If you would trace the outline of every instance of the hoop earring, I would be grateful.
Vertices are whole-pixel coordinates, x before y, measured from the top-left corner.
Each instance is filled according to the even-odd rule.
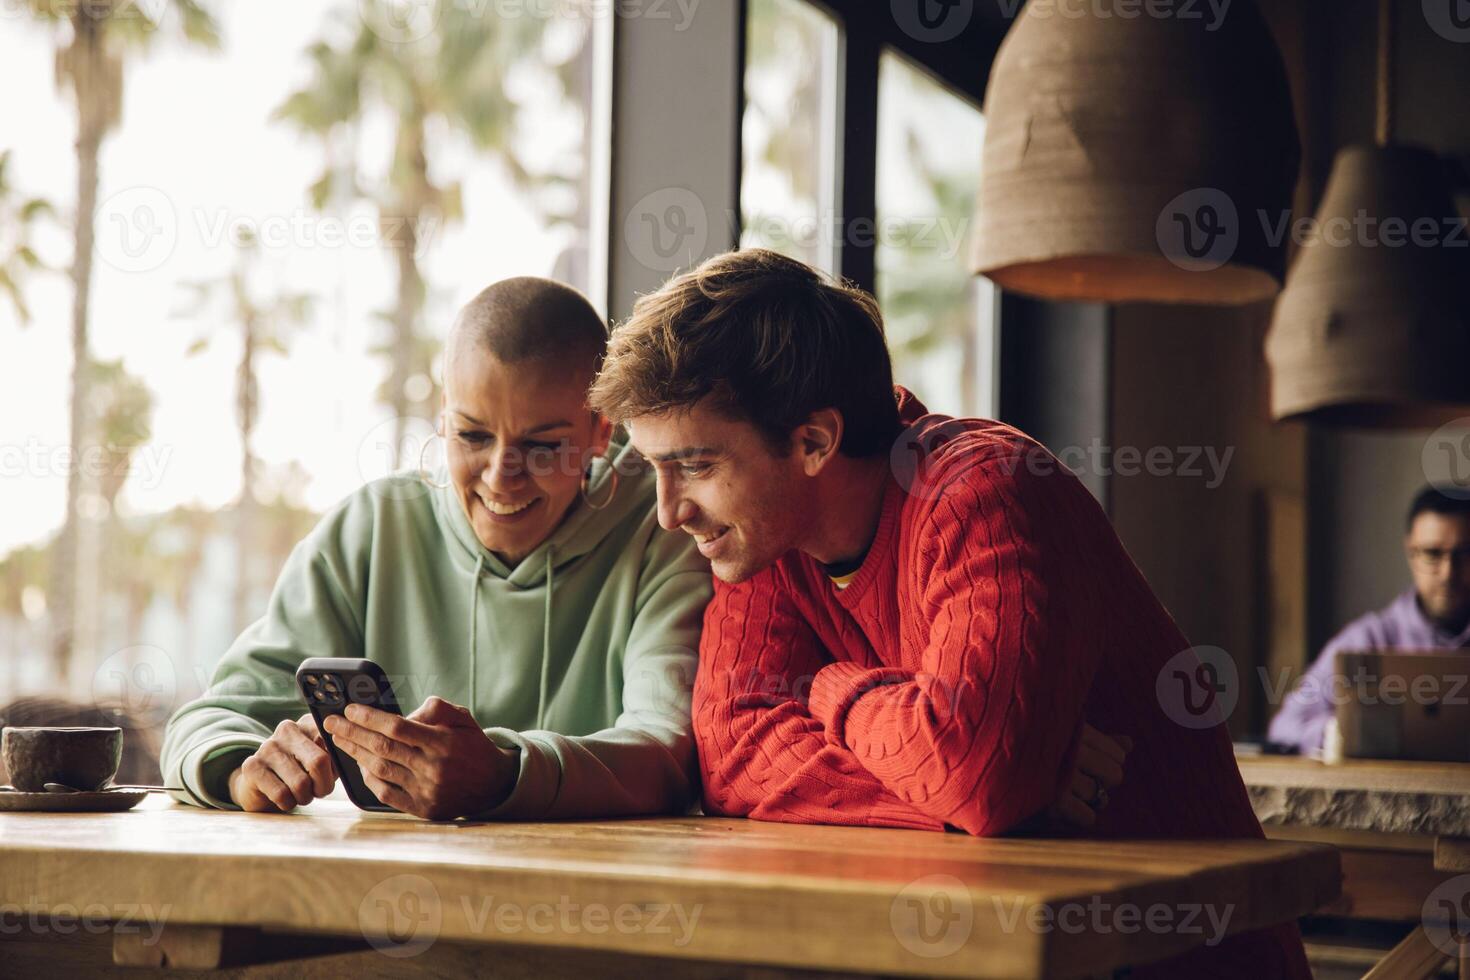
[[[620,482],[620,473],[613,464],[609,463],[612,486],[605,500],[600,504],[593,504],[587,493],[588,489],[588,480],[590,469],[583,475],[579,489],[586,506],[593,510],[599,511],[604,509],[610,505],[618,490]]]
[[[439,490],[445,490],[450,488],[451,484],[447,483],[443,484],[439,484],[430,479],[427,471],[424,465],[424,458],[427,450],[433,439],[425,441],[421,449],[418,462],[418,475],[421,482],[434,489]]]

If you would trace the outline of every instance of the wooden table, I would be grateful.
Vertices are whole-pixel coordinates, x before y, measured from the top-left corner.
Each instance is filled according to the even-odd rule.
[[[1450,953],[1444,929],[1423,924],[1426,900],[1449,889],[1456,904],[1470,891],[1450,881],[1470,867],[1470,765],[1453,763],[1353,760],[1331,765],[1303,757],[1262,756],[1237,758],[1257,815],[1271,838],[1330,843],[1342,848],[1345,877],[1343,895],[1327,911],[1354,917],[1418,922],[1411,934],[1368,972],[1363,980],[1418,980],[1436,975],[1445,963],[1458,957],[1461,977],[1470,980],[1470,959],[1465,948]],[[1459,924],[1470,928],[1470,919]]]
[[[102,815],[0,813],[0,912],[0,963],[57,956],[85,941],[47,942],[63,911],[119,924],[130,915],[133,929],[86,929],[94,958],[105,948],[117,962],[203,968],[331,953],[257,976],[446,974],[482,969],[492,956],[497,975],[741,976],[730,964],[763,964],[762,975],[807,971],[993,977],[1090,976],[1179,954],[1208,938],[1209,928],[1116,928],[1118,909],[1232,907],[1228,934],[1291,920],[1336,898],[1341,872],[1335,849],[1306,842],[1246,841],[1105,843],[1025,839],[982,840],[958,834],[777,824],[715,818],[540,824],[432,824],[399,815],[364,815],[337,800],[320,801],[289,817],[198,810],[155,797],[133,812]],[[42,909],[25,930],[13,928],[26,907]]]

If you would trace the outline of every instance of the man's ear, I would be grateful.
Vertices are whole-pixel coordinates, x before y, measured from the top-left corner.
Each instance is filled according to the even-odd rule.
[[[812,413],[805,422],[798,426],[793,433],[793,446],[801,459],[804,472],[809,476],[816,476],[835,457],[842,440],[844,425],[841,413],[835,409],[825,408]]]

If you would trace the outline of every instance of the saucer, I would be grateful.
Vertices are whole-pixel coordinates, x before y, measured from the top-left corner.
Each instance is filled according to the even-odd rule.
[[[0,786],[0,811],[100,812],[116,812],[130,809],[147,796],[149,791],[118,788],[112,788],[96,791],[68,793],[40,792],[23,792],[8,786]]]

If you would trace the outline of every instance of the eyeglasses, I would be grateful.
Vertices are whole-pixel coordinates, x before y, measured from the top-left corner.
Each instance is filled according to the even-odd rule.
[[[1410,547],[1409,554],[1411,561],[1422,568],[1428,570],[1437,570],[1452,562],[1457,566],[1464,564],[1470,564],[1470,547],[1451,549]]]

